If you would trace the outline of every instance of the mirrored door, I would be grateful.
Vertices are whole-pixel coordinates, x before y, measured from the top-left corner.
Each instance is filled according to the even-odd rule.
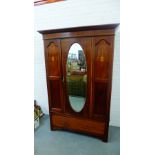
[[[65,107],[65,111],[76,115],[84,113],[83,114],[83,115],[88,116],[89,111],[90,95],[91,86],[90,84],[91,70],[91,66],[90,62],[91,58],[90,51],[91,53],[91,42],[90,38],[79,38],[73,39],[64,39],[61,41],[62,51],[62,59],[63,79],[64,93]]]

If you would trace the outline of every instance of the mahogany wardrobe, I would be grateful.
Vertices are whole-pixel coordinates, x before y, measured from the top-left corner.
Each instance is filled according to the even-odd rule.
[[[97,137],[107,142],[108,138],[108,130],[110,118],[110,103],[111,95],[112,79],[112,75],[114,40],[115,29],[118,24],[111,24],[109,25],[102,25],[94,26],[78,27],[61,29],[57,29],[38,31],[43,35],[44,47],[44,51],[46,68],[46,72],[48,95],[49,108],[50,122],[51,130],[65,130],[82,133]]]

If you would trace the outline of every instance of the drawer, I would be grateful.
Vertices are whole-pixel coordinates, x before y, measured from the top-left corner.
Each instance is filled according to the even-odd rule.
[[[103,135],[105,130],[105,123],[103,122],[98,122],[86,119],[81,119],[73,117],[66,116],[62,116],[57,114],[52,114],[52,126],[54,127],[63,128],[61,129],[66,129],[74,131],[78,131],[88,133],[100,135]]]

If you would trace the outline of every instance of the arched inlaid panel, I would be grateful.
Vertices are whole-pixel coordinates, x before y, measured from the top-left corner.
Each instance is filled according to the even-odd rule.
[[[58,45],[55,44],[57,43],[52,42],[48,45],[47,49],[47,53],[48,65],[48,75],[51,76],[56,76],[60,75],[60,69],[59,71],[60,65],[60,60],[59,62],[60,56],[60,50]]]
[[[51,110],[55,109],[57,111],[62,111],[62,91],[61,74],[60,70],[61,60],[61,55],[60,40],[58,39],[54,39],[56,40],[48,40],[46,43],[46,58],[47,76],[48,92],[49,98],[49,102],[52,108]]]
[[[94,61],[95,59],[94,65],[95,73],[95,77],[101,79],[107,79],[108,77],[109,60],[109,43],[105,40],[103,39],[101,40],[96,43],[95,44],[95,56]]]
[[[98,118],[102,118],[106,116],[107,107],[107,103],[109,83],[109,75],[111,56],[111,42],[110,37],[105,37],[95,37],[93,38],[94,54],[94,63],[93,65],[94,71],[93,94],[93,117]]]

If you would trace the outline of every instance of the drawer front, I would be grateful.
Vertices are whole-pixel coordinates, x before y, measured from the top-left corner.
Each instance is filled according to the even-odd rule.
[[[70,130],[75,131],[83,132],[92,134],[103,135],[105,130],[105,123],[103,122],[97,122],[89,120],[76,118],[71,117],[67,116],[63,116],[55,114],[52,114],[52,125],[55,127],[57,127]]]

